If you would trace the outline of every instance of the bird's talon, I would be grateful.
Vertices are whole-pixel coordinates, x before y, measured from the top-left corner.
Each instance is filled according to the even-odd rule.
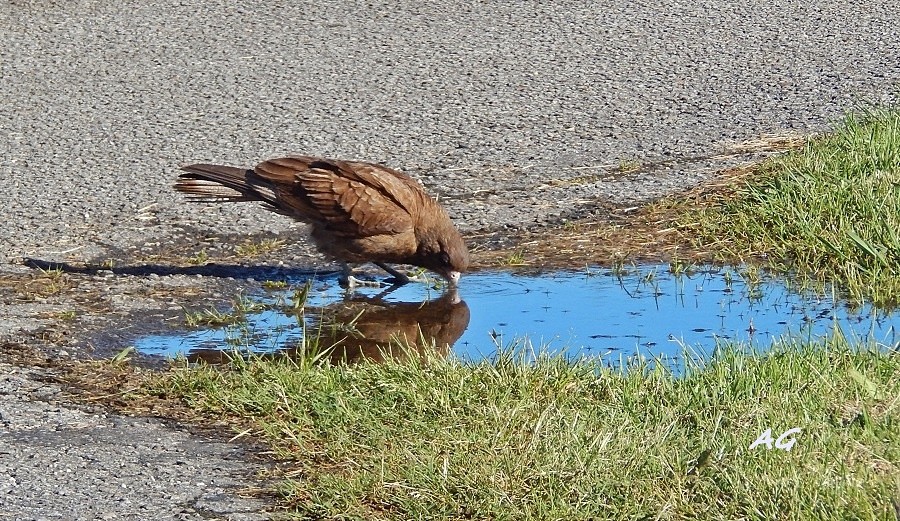
[[[374,281],[359,279],[351,275],[345,278],[341,278],[339,282],[341,286],[351,290],[358,287],[371,287],[380,288],[383,284],[379,281]]]

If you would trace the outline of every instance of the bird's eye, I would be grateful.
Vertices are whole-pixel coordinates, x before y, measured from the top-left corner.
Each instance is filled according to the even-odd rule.
[[[441,251],[440,254],[439,258],[442,265],[446,266],[450,266],[450,258],[448,253]]]

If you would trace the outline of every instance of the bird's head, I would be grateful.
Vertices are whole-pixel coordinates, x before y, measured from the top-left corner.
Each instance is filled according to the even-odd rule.
[[[456,228],[451,225],[447,227],[441,227],[436,230],[431,230],[419,238],[418,265],[435,272],[448,281],[451,287],[457,287],[461,274],[467,270],[469,263],[469,253],[464,241]]]

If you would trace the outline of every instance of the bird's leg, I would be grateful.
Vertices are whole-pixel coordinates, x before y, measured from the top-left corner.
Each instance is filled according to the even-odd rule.
[[[419,282],[428,282],[427,278],[421,275],[415,275],[411,276],[402,273],[384,263],[378,262],[374,262],[374,264],[381,268],[391,275],[394,279],[392,284],[405,284],[412,281]]]
[[[378,281],[370,281],[359,279],[353,276],[353,268],[347,263],[341,263],[342,273],[340,279],[340,285],[345,287],[351,290],[357,287],[380,287],[383,285]]]
[[[410,278],[406,275],[396,270],[384,263],[378,262],[373,263],[388,273],[393,277],[392,283],[396,285],[401,284],[405,284],[410,282]]]

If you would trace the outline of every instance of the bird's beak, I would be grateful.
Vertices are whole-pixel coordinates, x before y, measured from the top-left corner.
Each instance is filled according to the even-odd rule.
[[[443,276],[448,282],[451,287],[457,287],[461,276],[461,273],[458,271],[451,271],[446,273],[442,274]]]

